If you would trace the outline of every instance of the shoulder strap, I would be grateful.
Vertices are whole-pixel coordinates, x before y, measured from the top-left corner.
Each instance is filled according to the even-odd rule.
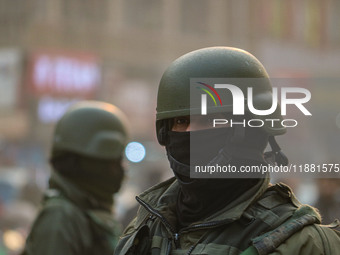
[[[258,204],[269,210],[279,217],[273,230],[252,239],[252,245],[241,254],[243,255],[254,254],[263,255],[271,253],[280,245],[291,236],[306,226],[316,223],[320,223],[318,214],[312,207],[305,205],[301,205],[295,198],[288,187],[282,184],[275,185],[268,189],[267,193],[262,198],[258,200]],[[280,195],[276,197],[275,193]],[[287,203],[283,202],[285,201],[290,201]]]
[[[272,231],[254,239],[253,241],[253,245],[257,250],[259,255],[263,255],[268,254],[272,252],[281,244],[291,236],[300,230],[305,226],[313,224],[317,222],[317,219],[313,216],[309,215],[305,215],[299,218],[288,220],[288,221]]]

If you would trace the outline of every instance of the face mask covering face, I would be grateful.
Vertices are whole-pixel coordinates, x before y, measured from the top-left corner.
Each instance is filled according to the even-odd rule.
[[[173,161],[178,162],[180,166],[186,165],[189,171],[190,163],[196,165],[204,165],[214,158],[223,147],[225,144],[228,136],[230,136],[231,130],[230,128],[219,128],[217,129],[210,129],[194,131],[186,132],[180,132],[170,131],[168,132],[169,138],[169,142],[166,147],[169,158],[173,159]],[[173,169],[176,175],[176,168],[175,163]],[[188,171],[187,175],[190,173]]]
[[[180,185],[180,190],[177,201],[176,209],[178,220],[178,228],[187,226],[194,222],[199,220],[224,207],[243,193],[258,183],[260,179],[190,179],[190,165],[207,165],[223,148],[228,147],[228,142],[231,138],[233,130],[230,128],[219,128],[217,129],[212,129],[184,132],[168,131],[169,141],[166,147],[171,167]],[[247,159],[240,159],[234,158],[231,163],[238,166],[243,165],[251,165],[260,164],[256,161]],[[262,145],[260,150],[264,150]],[[229,147],[232,147],[230,143]]]

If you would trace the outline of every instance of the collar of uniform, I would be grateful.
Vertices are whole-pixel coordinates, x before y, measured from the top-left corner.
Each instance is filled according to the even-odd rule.
[[[175,208],[177,197],[179,190],[179,185],[176,178],[173,177],[152,187],[140,194],[138,197],[146,203],[153,209],[158,211],[161,215],[165,217],[166,219],[173,227],[177,225],[176,213]],[[136,222],[135,226],[139,226],[143,222],[145,218],[148,214],[146,210],[140,210],[137,216]]]
[[[204,220],[206,221],[216,221],[228,219],[232,219],[236,220],[240,218],[246,209],[252,204],[260,198],[267,189],[269,185],[269,178],[262,178],[257,184],[250,189],[246,191],[243,195],[234,200],[229,204],[228,205],[217,212],[209,216]]]
[[[66,178],[62,176],[58,173],[54,171],[53,170],[51,177],[49,181],[49,187],[53,189],[54,188],[60,190],[61,194],[78,206],[85,209],[103,209],[107,211],[111,211],[112,206],[107,204],[98,202],[94,197],[87,193],[81,190],[74,184]]]
[[[166,181],[161,183],[154,186],[142,193],[139,197],[141,199],[153,208],[159,212],[166,218],[171,222],[174,222],[175,213],[175,206],[179,189],[179,184],[174,176]],[[233,220],[239,219],[245,210],[261,196],[265,192],[268,187],[269,183],[269,178],[263,178],[253,187],[246,192],[241,196],[222,209],[204,219],[204,222],[228,220],[228,219]],[[201,223],[201,221],[193,223],[193,224],[197,224]]]

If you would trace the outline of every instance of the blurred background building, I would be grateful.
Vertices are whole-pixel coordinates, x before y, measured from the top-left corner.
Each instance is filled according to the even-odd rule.
[[[232,46],[251,51],[265,66],[271,77],[289,79],[290,86],[298,84],[311,90],[312,99],[309,105],[314,117],[307,119],[292,111],[292,116],[299,120],[299,128],[290,129],[287,135],[278,139],[293,163],[328,163],[330,159],[339,161],[340,127],[339,73],[340,63],[340,1],[328,0],[139,0],[0,0],[0,229],[2,237],[0,246],[6,246],[7,254],[17,254],[23,244],[20,236],[24,236],[36,212],[42,190],[46,187],[49,171],[48,159],[50,142],[54,124],[70,104],[78,100],[89,99],[103,100],[119,106],[131,119],[131,140],[141,143],[145,148],[145,157],[128,163],[129,169],[127,184],[118,199],[117,212],[121,218],[129,208],[134,206],[134,196],[147,186],[157,182],[144,173],[154,173],[162,179],[171,174],[163,152],[156,141],[154,127],[157,86],[163,71],[174,59],[187,52],[204,47],[215,46]],[[318,195],[317,185],[312,181],[290,180],[304,201],[314,203]]]

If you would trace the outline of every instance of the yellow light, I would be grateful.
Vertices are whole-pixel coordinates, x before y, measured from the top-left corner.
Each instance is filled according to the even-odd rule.
[[[16,251],[20,250],[24,247],[25,241],[25,240],[22,234],[17,231],[13,230],[6,230],[3,235],[3,241],[5,245],[8,249],[12,251]]]

